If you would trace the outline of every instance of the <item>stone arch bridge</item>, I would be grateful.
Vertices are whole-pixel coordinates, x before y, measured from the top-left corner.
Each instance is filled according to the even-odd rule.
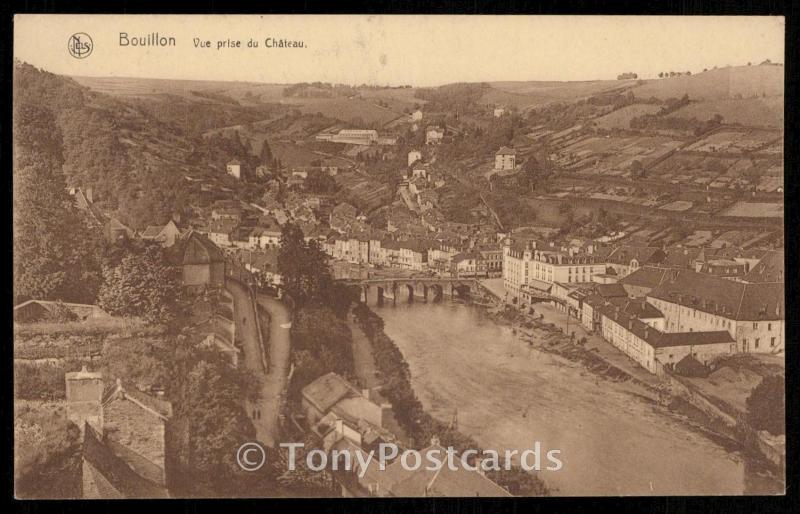
[[[395,304],[399,302],[412,303],[416,302],[427,303],[438,303],[447,298],[452,299],[468,299],[480,294],[481,287],[477,279],[465,278],[408,277],[402,278],[347,279],[341,282],[360,287],[360,299],[363,303],[382,305],[387,302]]]

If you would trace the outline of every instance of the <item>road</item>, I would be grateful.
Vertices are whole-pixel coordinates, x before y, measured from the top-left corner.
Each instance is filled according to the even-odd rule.
[[[265,341],[269,349],[268,356],[270,368],[264,379],[262,390],[262,414],[259,422],[264,425],[268,435],[265,439],[259,439],[273,448],[280,435],[280,414],[286,388],[289,368],[291,315],[288,308],[282,303],[276,299],[265,295],[258,295],[258,302],[269,314],[270,320],[262,319]]]
[[[271,405],[268,401],[270,391],[266,388],[267,374],[263,364],[262,354],[263,350],[260,346],[254,308],[250,295],[246,287],[238,282],[230,279],[226,281],[226,289],[232,294],[234,302],[234,313],[237,335],[243,345],[243,359],[240,364],[257,375],[263,382],[259,400],[246,402],[246,409],[256,429],[257,440],[266,443],[273,441],[274,427],[271,423],[269,414]]]

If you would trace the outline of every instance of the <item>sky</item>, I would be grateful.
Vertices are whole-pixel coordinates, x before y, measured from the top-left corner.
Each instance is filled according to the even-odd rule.
[[[455,82],[508,81],[569,81],[614,79],[622,72],[636,72],[640,78],[653,78],[661,71],[698,71],[716,66],[755,64],[763,61],[784,62],[784,19],[780,17],[554,16],[399,16],[311,15],[307,16],[171,15],[16,15],[14,22],[14,57],[54,73],[77,76],[126,77],[290,83],[318,81],[351,84],[432,86]],[[120,47],[121,31],[132,37],[158,33],[160,37],[175,37],[175,47]],[[67,49],[71,34],[80,32],[91,36],[93,52],[83,59],[73,58]],[[302,41],[305,48],[264,48],[267,38]],[[241,41],[242,48],[217,48],[218,41]],[[211,48],[195,48],[194,39],[211,42]],[[259,48],[247,48],[249,38],[259,42]]]

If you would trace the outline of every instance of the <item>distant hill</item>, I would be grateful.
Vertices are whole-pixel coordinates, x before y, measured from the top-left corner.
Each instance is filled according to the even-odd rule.
[[[649,80],[640,85],[633,87],[632,90],[637,97],[656,97],[661,99],[672,98],[679,98],[686,94],[693,100],[715,100],[736,98],[738,94],[742,97],[782,96],[784,92],[784,67],[772,65],[754,65],[714,69],[688,76],[680,76],[662,79]]]

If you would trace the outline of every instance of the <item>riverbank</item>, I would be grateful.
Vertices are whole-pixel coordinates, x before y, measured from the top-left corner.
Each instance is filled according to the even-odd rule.
[[[540,303],[532,307],[535,314],[525,314],[500,301],[496,301],[485,311],[490,318],[509,327],[516,338],[532,347],[564,358],[580,365],[596,376],[616,382],[630,381],[629,385],[637,389],[641,398],[652,403],[666,415],[678,420],[691,430],[705,437],[729,451],[741,454],[762,479],[758,489],[773,494],[784,490],[785,468],[770,460],[759,445],[755,434],[742,420],[746,414],[717,398],[704,396],[698,389],[679,377],[658,377],[641,368],[597,334],[588,331],[574,318],[567,320],[566,314],[556,310],[552,305]]]
[[[426,447],[434,437],[438,439],[443,447],[452,447],[461,453],[467,449],[482,450],[476,441],[458,430],[453,420],[448,424],[436,418],[424,409],[412,386],[409,366],[395,342],[385,333],[383,320],[364,304],[359,304],[353,310],[354,320],[363,331],[371,346],[374,362],[383,383],[381,393],[391,402],[395,419],[407,434],[412,445],[418,449]],[[514,495],[527,496],[548,496],[552,491],[537,474],[525,471],[516,466],[509,470],[486,470],[486,475]]]
[[[384,322],[384,333],[394,341],[408,367],[413,390],[426,412],[444,424],[452,423],[483,447],[501,450],[529,448],[532,441],[540,441],[543,447],[562,449],[564,468],[556,472],[544,471],[539,476],[560,495],[774,494],[775,490],[754,482],[751,461],[741,452],[718,443],[682,413],[671,411],[633,380],[611,381],[589,371],[583,364],[532,346],[512,333],[511,323],[499,324],[481,308],[449,302],[387,305],[371,308]]]

